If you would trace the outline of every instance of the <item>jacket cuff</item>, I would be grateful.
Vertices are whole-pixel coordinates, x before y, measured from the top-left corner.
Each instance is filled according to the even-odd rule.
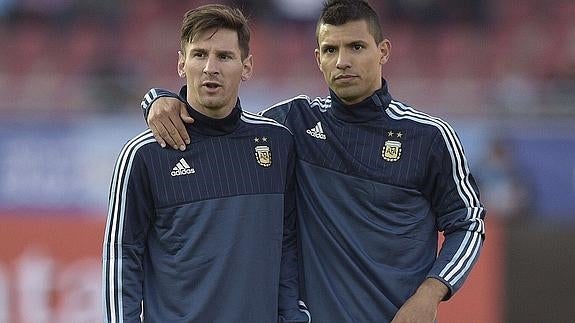
[[[298,303],[298,309],[293,309],[281,311],[278,316],[278,323],[311,323],[311,316],[304,302],[300,300]]]
[[[147,118],[149,114],[149,110],[155,100],[161,97],[169,97],[178,98],[178,95],[167,90],[159,88],[151,88],[144,96],[141,102],[141,107],[143,111],[145,121],[147,122]]]

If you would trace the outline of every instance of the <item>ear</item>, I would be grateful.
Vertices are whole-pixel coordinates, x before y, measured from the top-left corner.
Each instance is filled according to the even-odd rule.
[[[391,52],[391,44],[389,40],[388,39],[384,39],[378,46],[378,47],[380,51],[380,65],[383,65],[389,60]]]
[[[243,63],[243,68],[241,78],[242,81],[245,81],[252,77],[253,71],[253,57],[251,54],[243,60],[242,65]]]
[[[185,55],[181,52],[183,51],[178,51],[178,61],[177,68],[178,74],[181,78],[185,78],[185,72],[184,68],[185,64]]]
[[[322,71],[321,62],[320,52],[318,48],[317,47],[314,51],[316,62],[321,72]]]

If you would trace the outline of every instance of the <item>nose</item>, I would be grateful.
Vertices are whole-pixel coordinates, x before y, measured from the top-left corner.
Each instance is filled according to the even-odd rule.
[[[344,50],[340,50],[338,54],[338,58],[336,64],[336,68],[344,70],[351,67],[351,64],[349,55]]]
[[[209,55],[206,60],[206,61],[203,72],[206,74],[210,75],[219,74],[218,64],[217,59],[218,58],[212,55]]]

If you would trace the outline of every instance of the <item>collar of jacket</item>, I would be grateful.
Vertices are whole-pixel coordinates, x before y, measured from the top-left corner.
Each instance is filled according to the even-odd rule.
[[[190,106],[186,98],[186,86],[183,86],[180,91],[179,95],[183,102],[186,102],[188,112],[195,121],[191,124],[186,124],[186,130],[210,136],[219,136],[228,134],[233,132],[238,126],[242,110],[239,98],[237,99],[236,104],[229,115],[223,118],[219,119],[209,117],[199,112]]]
[[[369,97],[358,103],[351,105],[347,105],[340,100],[334,92],[330,89],[331,104],[333,113],[335,117],[346,122],[354,123],[359,122],[365,122],[374,119],[383,117],[386,109],[392,100],[391,95],[389,94],[386,81],[382,78],[382,87],[376,91]]]

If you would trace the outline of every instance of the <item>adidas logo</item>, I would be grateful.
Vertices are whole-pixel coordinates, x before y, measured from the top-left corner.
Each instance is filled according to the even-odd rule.
[[[326,136],[324,132],[322,127],[321,122],[318,122],[314,128],[306,130],[306,133],[312,136],[313,137],[324,140],[326,139]]]
[[[194,168],[191,168],[184,158],[181,158],[174,168],[173,169],[171,173],[170,173],[172,177],[184,175],[194,174],[195,172]]]

